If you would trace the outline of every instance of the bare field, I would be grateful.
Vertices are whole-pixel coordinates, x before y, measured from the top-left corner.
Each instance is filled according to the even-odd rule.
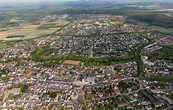
[[[15,32],[3,31],[5,32],[0,32],[0,40],[2,40],[8,36],[16,34],[15,33]]]
[[[49,28],[49,30],[59,30],[61,28]]]
[[[27,25],[22,28],[27,29],[37,28],[41,26],[40,25]]]
[[[159,9],[163,7],[160,5],[149,5],[146,7],[151,8]]]
[[[59,19],[56,23],[57,26],[61,26],[66,25],[70,23],[69,21],[60,20]]]

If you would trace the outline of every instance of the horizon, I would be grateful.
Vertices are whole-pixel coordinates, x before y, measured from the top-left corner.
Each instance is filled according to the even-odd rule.
[[[134,3],[149,2],[173,2],[172,0],[141,0],[143,1],[139,0],[48,0],[50,1],[44,0],[36,0],[38,1],[30,0],[24,0],[26,1],[20,0],[0,0],[0,4],[1,6],[3,5],[7,6],[5,5],[13,5],[28,4],[38,4],[36,5],[41,4],[49,4],[47,5],[54,3],[60,3],[69,2],[73,2],[77,1],[78,2],[89,1],[93,2],[94,1],[109,1],[119,3]]]

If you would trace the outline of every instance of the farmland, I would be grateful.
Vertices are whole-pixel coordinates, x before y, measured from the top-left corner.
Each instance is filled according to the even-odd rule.
[[[0,43],[0,49],[2,49],[8,46],[4,43]]]
[[[58,31],[61,27],[70,23],[69,21],[62,20],[58,20],[54,22],[52,22],[50,21],[45,23],[39,27],[38,26],[38,30],[47,29],[53,30],[54,29],[58,29]]]
[[[33,7],[27,6],[8,6],[10,7],[2,6],[4,7],[0,7],[0,40],[4,40],[7,36],[19,35],[23,35],[26,36],[21,39],[27,39],[39,37],[43,35],[46,35],[51,34],[61,29],[65,25],[69,23],[70,22],[63,19],[59,19],[59,17],[55,17],[55,15],[53,19],[46,15],[52,15],[52,14],[56,9],[56,13],[57,12],[61,11],[67,8],[63,6],[31,6]],[[49,18],[46,18],[47,17]]]
[[[134,14],[130,15],[130,17],[128,18],[132,19],[142,22],[147,23],[149,25],[155,26],[159,26],[165,28],[173,28],[173,18],[169,16],[167,16],[164,14],[153,13],[149,12],[151,13],[146,13]]]
[[[69,24],[69,21],[62,20],[58,20],[55,22],[47,22],[47,21],[43,23],[41,21],[40,24],[36,25],[28,24],[21,25],[23,26],[9,27],[7,30],[7,27],[3,28],[0,29],[5,31],[1,31],[0,34],[0,40],[4,40],[7,36],[16,35],[22,35],[26,36],[21,39],[27,39],[39,37],[43,35],[46,35],[51,34],[61,29],[61,27],[63,27],[65,25]]]
[[[173,29],[171,28],[165,28],[158,26],[150,26],[157,31],[160,31],[158,32],[169,34],[173,34]]]

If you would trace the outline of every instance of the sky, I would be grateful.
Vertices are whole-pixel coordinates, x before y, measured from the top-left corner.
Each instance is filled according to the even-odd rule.
[[[70,1],[75,1],[73,0],[0,0],[0,3],[7,3],[14,2],[12,3],[23,2],[23,3],[26,2],[45,2],[49,1],[53,2],[57,2]]]
[[[0,5],[5,3],[6,4],[11,4],[15,3],[13,4],[22,3],[39,3],[52,2],[62,2],[73,1],[77,1],[75,0],[0,0]]]
[[[60,2],[73,1],[78,1],[76,0],[0,0],[0,4],[7,3],[7,4],[10,3],[39,3],[52,2]],[[168,1],[172,2],[173,0],[116,0],[114,1],[121,2],[141,2],[142,1],[147,2],[145,1],[149,2],[158,1],[163,1],[161,2],[165,1],[170,2]]]

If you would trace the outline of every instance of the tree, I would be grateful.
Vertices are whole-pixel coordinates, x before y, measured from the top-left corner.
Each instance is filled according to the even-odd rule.
[[[82,106],[82,110],[87,110],[87,106],[83,105],[85,106]]]
[[[48,92],[49,97],[54,98],[56,98],[57,94],[57,92]]]
[[[27,92],[28,89],[28,85],[20,83],[18,84],[18,88],[21,88],[21,92],[24,92],[22,93]]]
[[[17,108],[17,110],[25,110],[23,107],[21,108]]]

